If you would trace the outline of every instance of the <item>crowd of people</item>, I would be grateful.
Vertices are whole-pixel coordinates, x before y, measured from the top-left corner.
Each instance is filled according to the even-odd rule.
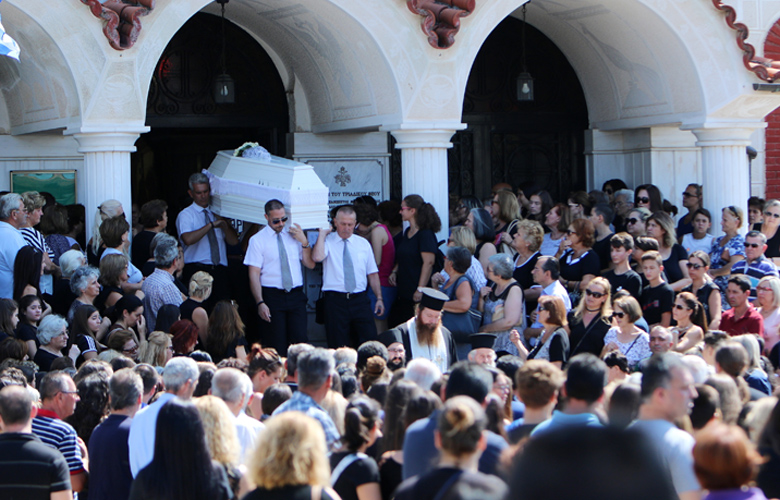
[[[443,224],[434,207],[417,194],[379,203],[367,195],[331,210],[331,226],[308,232],[291,220],[281,200],[264,204],[266,224],[246,226],[239,234],[230,221],[211,212],[209,177],[195,173],[189,180],[190,205],[176,216],[176,237],[168,234],[168,205],[159,199],[145,203],[129,222],[121,204],[111,199],[98,206],[90,241],[83,241],[84,216],[41,193],[7,193],[0,197],[0,460],[1,498],[332,499],[556,498],[759,499],[780,497],[780,407],[775,393],[780,356],[780,201],[751,198],[745,206],[725,206],[716,232],[700,185],[688,185],[680,198],[684,214],[651,183],[631,189],[615,178],[593,192],[574,192],[558,203],[547,191],[496,184],[490,198],[452,198],[448,241],[436,241]],[[254,311],[239,310],[240,297],[229,263],[242,260]],[[304,268],[322,270],[321,294],[314,308],[307,300]],[[314,346],[309,337],[309,310],[325,328],[326,345]]]

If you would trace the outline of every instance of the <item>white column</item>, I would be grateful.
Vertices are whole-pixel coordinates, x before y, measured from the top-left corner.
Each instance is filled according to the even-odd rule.
[[[141,133],[147,132],[149,127],[101,129],[82,128],[65,133],[72,136],[79,142],[79,152],[84,154],[84,166],[80,173],[78,198],[86,207],[86,225],[87,239],[91,238],[92,227],[95,213],[102,202],[109,199],[115,199],[121,202],[130,223],[131,221],[132,199],[131,180],[130,153],[137,151],[134,145]]]
[[[442,222],[442,229],[437,235],[438,240],[446,240],[449,233],[449,203],[447,150],[453,146],[450,140],[456,131],[467,128],[465,124],[449,123],[438,127],[434,124],[419,127],[402,125],[388,128],[397,141],[396,147],[402,151],[402,195],[418,194],[434,206]]]
[[[766,123],[757,123],[719,124],[715,126],[691,127],[691,131],[697,136],[696,146],[701,148],[704,205],[713,215],[713,233],[718,233],[717,225],[723,208],[733,206],[741,208],[747,217],[747,201],[750,195],[749,164],[745,148],[751,143],[750,136],[757,128],[764,128]],[[742,229],[743,235],[747,220]]]

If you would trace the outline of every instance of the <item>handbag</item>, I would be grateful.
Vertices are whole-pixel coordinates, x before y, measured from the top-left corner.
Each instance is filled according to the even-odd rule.
[[[478,332],[482,318],[482,313],[470,306],[469,310],[462,313],[445,312],[442,318],[442,323],[451,333],[456,343],[468,343],[470,335]],[[464,279],[469,282],[473,291],[476,289],[473,281],[466,275],[460,277],[450,289],[449,298],[452,300],[458,288]]]

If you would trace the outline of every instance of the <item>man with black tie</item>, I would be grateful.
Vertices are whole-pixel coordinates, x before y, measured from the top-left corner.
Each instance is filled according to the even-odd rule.
[[[262,342],[265,347],[274,347],[281,356],[287,357],[287,347],[292,344],[308,342],[307,331],[307,298],[303,289],[303,275],[300,262],[311,270],[315,264],[311,257],[312,250],[304,232],[298,224],[286,225],[288,219],[283,203],[273,198],[265,204],[265,215],[267,226],[250,238],[244,262],[249,268],[250,286],[256,302],[257,313],[263,321],[261,325]]]
[[[329,348],[336,348],[346,346],[354,347],[367,341],[378,339],[368,295],[366,291],[368,283],[378,298],[373,312],[380,317],[384,313],[385,307],[383,302],[377,268],[372,248],[367,240],[354,234],[356,215],[353,207],[347,205],[339,208],[334,218],[335,234],[330,228],[320,229],[317,241],[312,252],[314,262],[323,262],[323,283],[322,288],[325,305],[325,327]]]

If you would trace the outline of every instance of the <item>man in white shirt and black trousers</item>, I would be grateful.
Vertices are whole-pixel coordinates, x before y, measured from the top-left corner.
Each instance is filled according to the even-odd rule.
[[[384,313],[385,308],[382,298],[377,266],[371,245],[366,239],[355,235],[356,216],[353,206],[346,205],[338,208],[334,220],[336,234],[329,228],[320,230],[312,255],[314,262],[323,262],[323,283],[322,288],[325,305],[325,328],[329,348],[336,348],[346,346],[355,347],[367,341],[378,339],[367,290],[368,283],[378,298],[373,312],[379,317]]]
[[[265,217],[268,225],[250,238],[244,262],[249,268],[250,286],[256,302],[257,313],[262,320],[261,325],[262,344],[266,347],[274,347],[282,357],[287,357],[287,346],[298,343],[308,343],[307,330],[307,298],[303,289],[303,275],[300,263],[312,270],[315,264],[311,257],[312,250],[304,232],[298,224],[286,224],[288,220],[284,205],[280,200],[272,199],[265,204]]]

